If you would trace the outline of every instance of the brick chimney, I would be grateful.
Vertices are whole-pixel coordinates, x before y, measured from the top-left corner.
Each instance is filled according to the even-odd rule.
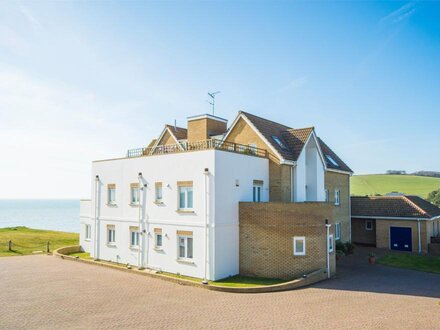
[[[189,143],[199,141],[206,140],[216,135],[220,135],[225,133],[227,129],[227,120],[222,118],[207,114],[188,117],[187,136],[187,140]]]

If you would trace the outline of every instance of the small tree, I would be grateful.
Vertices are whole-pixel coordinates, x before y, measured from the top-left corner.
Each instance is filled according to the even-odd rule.
[[[439,207],[440,207],[440,189],[433,191],[430,193],[429,194],[427,200],[431,202],[433,204]]]

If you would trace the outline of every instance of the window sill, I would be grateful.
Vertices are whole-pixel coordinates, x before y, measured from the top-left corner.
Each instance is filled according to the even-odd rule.
[[[161,201],[154,201],[154,204],[159,205],[163,205],[165,204]]]
[[[130,203],[129,206],[134,207],[138,207],[141,205],[138,203]]]
[[[91,242],[91,239],[89,238],[83,239],[87,242]]]
[[[107,206],[110,207],[117,207],[117,204],[115,203],[107,203]]]
[[[185,210],[180,209],[176,210],[177,213],[184,214],[195,214],[195,211],[193,210]]]
[[[116,244],[114,243],[107,243],[107,245],[106,243],[107,247],[116,248]]]
[[[195,264],[194,261],[193,261],[190,259],[185,259],[179,258],[175,260],[180,263],[191,264]]]
[[[158,247],[154,247],[153,249],[158,252],[162,252],[163,250],[163,248]]]
[[[139,246],[131,246],[130,244],[129,248],[132,250],[139,250]]]

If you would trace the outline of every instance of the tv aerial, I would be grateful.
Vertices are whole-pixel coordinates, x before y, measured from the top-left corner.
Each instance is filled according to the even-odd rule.
[[[219,94],[220,92],[221,91],[218,91],[214,92],[209,92],[207,93],[210,98],[211,96],[212,101],[207,101],[212,107],[212,113],[214,116],[215,110],[215,98],[216,94]]]

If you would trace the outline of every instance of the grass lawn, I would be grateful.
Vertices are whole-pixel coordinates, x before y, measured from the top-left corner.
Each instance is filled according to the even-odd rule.
[[[77,245],[79,241],[79,234],[55,231],[33,229],[25,227],[11,227],[7,228],[0,228],[0,256],[15,256],[31,254],[35,251],[46,251],[47,242],[50,242],[50,251],[51,251],[64,246]],[[12,240],[12,251],[8,251],[8,241]]]
[[[408,254],[389,254],[383,257],[377,259],[377,263],[388,266],[410,269],[415,270],[440,274],[440,257],[421,256]]]
[[[77,253],[73,253],[69,254],[69,256],[78,257],[82,259],[87,259],[89,260],[94,258],[90,257],[90,254],[86,252],[75,252]]]
[[[382,195],[394,191],[402,192],[408,194],[418,195],[424,198],[426,198],[429,193],[440,188],[440,178],[426,177],[407,175],[356,175],[351,178],[351,194],[359,196],[379,194]]]

